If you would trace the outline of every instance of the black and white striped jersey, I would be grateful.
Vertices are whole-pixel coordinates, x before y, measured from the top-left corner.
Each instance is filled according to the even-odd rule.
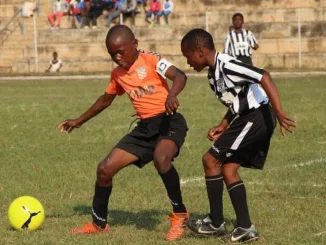
[[[269,100],[265,92],[259,84],[265,71],[262,69],[243,63],[228,55],[216,52],[215,61],[215,69],[210,68],[208,75],[209,83],[211,88],[222,103],[229,108],[234,115],[243,113],[251,109],[255,109],[259,108],[261,104],[267,104]]]
[[[252,53],[252,49],[250,48],[254,48],[258,43],[252,32],[248,30],[243,29],[241,32],[237,33],[233,30],[229,32],[226,38],[224,48],[224,53],[228,54],[234,57],[245,56],[251,57]]]

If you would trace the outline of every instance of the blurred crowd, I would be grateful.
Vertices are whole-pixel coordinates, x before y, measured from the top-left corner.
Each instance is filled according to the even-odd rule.
[[[66,15],[72,17],[72,28],[92,28],[94,29],[98,27],[97,19],[103,15],[106,20],[106,26],[109,27],[120,23],[124,23],[126,19],[130,18],[130,23],[133,28],[135,25],[135,19],[137,15],[143,16],[150,27],[154,27],[160,25],[160,18],[164,17],[165,26],[169,25],[168,17],[173,12],[173,2],[170,0],[153,0],[149,1],[145,0],[52,0],[52,11],[48,16],[49,21],[52,29],[59,29],[62,21],[62,17]]]

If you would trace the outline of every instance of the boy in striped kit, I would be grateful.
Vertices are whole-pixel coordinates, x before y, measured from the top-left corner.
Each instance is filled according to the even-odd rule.
[[[264,70],[241,62],[226,54],[222,54],[216,51],[212,37],[209,33],[202,29],[193,29],[184,36],[181,43],[182,54],[187,58],[187,63],[198,72],[209,66],[208,78],[210,86],[216,97],[229,109],[220,123],[209,130],[207,138],[213,142],[212,146],[202,158],[204,167],[207,191],[210,207],[210,213],[203,219],[187,222],[188,227],[197,234],[221,236],[226,234],[225,224],[223,214],[223,181],[225,182],[237,219],[235,227],[230,236],[232,242],[239,242],[258,239],[259,235],[255,227],[250,220],[247,203],[245,186],[238,173],[240,166],[249,168],[262,169],[264,165],[277,118],[280,124],[281,132],[284,136],[286,130],[291,133],[296,124],[282,109],[277,89],[269,73]]]
[[[228,54],[241,61],[248,64],[252,65],[251,54],[252,56],[252,49],[257,50],[259,47],[258,43],[255,37],[251,31],[242,28],[244,22],[244,18],[241,13],[237,13],[232,16],[233,25],[234,29],[230,31],[227,35],[224,47],[224,53]]]

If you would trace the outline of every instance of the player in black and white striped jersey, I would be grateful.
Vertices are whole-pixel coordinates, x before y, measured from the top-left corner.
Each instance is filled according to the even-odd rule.
[[[232,242],[254,240],[259,238],[257,230],[250,220],[247,203],[245,186],[238,174],[238,170],[240,166],[249,168],[262,169],[267,156],[270,142],[276,123],[275,113],[280,125],[281,132],[284,136],[286,130],[292,133],[296,124],[282,109],[277,89],[268,72],[262,69],[243,63],[228,55],[219,53],[215,50],[214,43],[211,35],[203,29],[193,29],[184,36],[181,43],[181,50],[189,65],[199,72],[208,66],[209,70],[208,77],[210,86],[216,96],[228,109],[227,113],[219,124],[209,130],[207,138],[215,143],[202,158],[204,167],[207,191],[211,211],[207,217],[187,223],[188,227],[197,234],[220,236],[225,235],[226,231],[223,213],[223,180],[225,183],[237,217],[237,222],[230,238]]]
[[[228,54],[245,63],[252,65],[251,54],[252,56],[252,49],[257,50],[259,47],[258,43],[255,37],[251,31],[242,28],[244,22],[244,18],[241,13],[237,13],[232,16],[233,25],[234,29],[229,31],[226,38],[224,48],[224,53]]]

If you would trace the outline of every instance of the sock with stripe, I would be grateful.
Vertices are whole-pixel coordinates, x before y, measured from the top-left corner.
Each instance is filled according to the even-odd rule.
[[[99,186],[96,182],[95,189],[95,194],[93,198],[92,213],[93,222],[98,226],[104,229],[107,224],[108,204],[110,195],[111,195],[112,190],[112,186],[108,187],[103,187]]]
[[[206,184],[206,188],[208,196],[210,207],[210,217],[212,221],[212,225],[217,228],[224,222],[223,211],[223,176],[224,175],[220,174],[219,175],[211,176],[205,176]]]
[[[237,181],[233,183],[228,185],[227,187],[231,201],[235,211],[237,219],[237,222],[236,227],[249,228],[251,225],[250,217],[249,216],[249,212],[247,204],[246,191],[243,181]]]
[[[172,167],[165,173],[160,175],[167,191],[168,195],[169,198],[173,208],[174,213],[186,213],[187,211],[185,206],[183,203],[180,186],[180,181],[178,173],[172,164]]]

